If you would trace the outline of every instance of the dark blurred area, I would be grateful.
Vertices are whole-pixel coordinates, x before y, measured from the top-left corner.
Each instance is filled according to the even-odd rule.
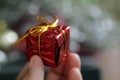
[[[119,25],[120,17],[120,1],[118,0],[65,0],[13,0],[0,0],[0,80],[15,80],[21,69],[22,69],[26,62],[25,49],[25,41],[23,41],[16,47],[14,47],[16,40],[24,34],[27,30],[36,25],[41,22],[36,21],[36,16],[42,16],[48,19],[49,20],[51,20],[51,16],[57,16],[59,19],[59,24],[64,24],[69,25],[71,26],[70,41],[70,51],[72,52],[76,52],[81,57],[82,67],[81,72],[82,70],[83,79],[86,80],[119,80],[120,78],[119,73],[120,75],[120,62],[119,64],[120,58],[119,59],[120,53],[120,23]]]

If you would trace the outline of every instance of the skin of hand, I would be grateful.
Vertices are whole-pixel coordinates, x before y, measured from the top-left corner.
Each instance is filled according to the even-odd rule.
[[[80,70],[81,65],[79,56],[78,55],[74,53],[70,53],[66,58],[64,62],[63,62],[56,68],[51,68],[47,75],[45,80],[82,80],[82,78]],[[21,72],[18,76],[16,80],[44,80],[44,65],[40,57],[36,55],[34,55],[31,59],[29,63],[26,64],[24,68],[23,68]]]

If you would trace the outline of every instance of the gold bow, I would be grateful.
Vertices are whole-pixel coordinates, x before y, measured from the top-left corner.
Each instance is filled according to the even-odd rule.
[[[48,28],[52,28],[57,26],[58,20],[58,18],[54,17],[54,21],[51,23],[50,23],[43,17],[41,17],[38,16],[36,17],[38,21],[39,20],[44,23],[47,24],[42,26],[41,25],[34,27],[29,30],[29,32],[28,32],[19,39],[17,40],[16,44],[20,43],[21,41],[31,34],[36,33],[40,34],[39,35],[38,42],[39,52],[40,50],[40,37],[42,33],[48,30]]]

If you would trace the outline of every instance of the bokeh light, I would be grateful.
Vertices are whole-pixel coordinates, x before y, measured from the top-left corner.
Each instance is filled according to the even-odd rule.
[[[15,32],[11,30],[8,30],[6,31],[2,34],[0,40],[2,41],[0,43],[2,47],[7,48],[8,48],[15,43],[18,38],[18,36]]]
[[[0,64],[4,64],[7,60],[7,57],[5,52],[1,50],[0,51]]]

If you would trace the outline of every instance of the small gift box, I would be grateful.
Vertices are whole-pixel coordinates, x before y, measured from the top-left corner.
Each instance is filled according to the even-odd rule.
[[[26,40],[26,50],[27,60],[29,61],[33,55],[37,55],[40,56],[43,61],[44,64],[51,67],[57,67],[65,58],[69,52],[69,33],[70,27],[68,26],[61,25],[57,25],[58,20],[56,17],[54,22],[53,20],[53,23],[49,23],[45,18],[39,17],[37,18],[42,21],[42,23],[28,30],[25,34],[18,42],[25,38]]]

